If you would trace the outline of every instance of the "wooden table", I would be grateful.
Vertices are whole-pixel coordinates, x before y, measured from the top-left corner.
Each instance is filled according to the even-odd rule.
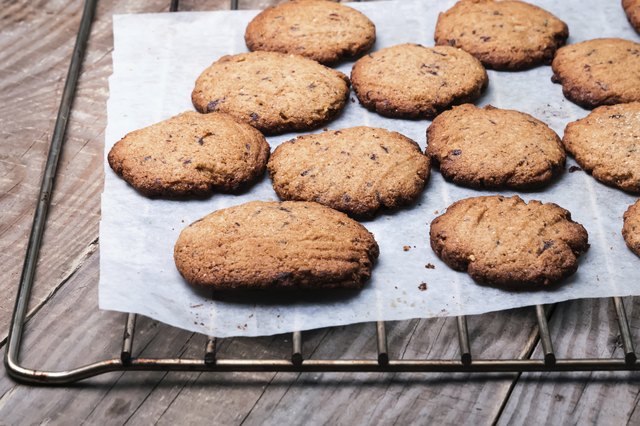
[[[240,373],[218,374],[170,373],[111,373],[69,388],[48,388],[17,385],[0,367],[0,424],[152,423],[277,424],[446,423],[492,424],[575,423],[640,424],[640,376],[636,373],[517,374],[482,375],[453,374],[352,374]],[[23,352],[24,365],[59,369],[118,355],[125,315],[97,310],[97,288],[99,269],[98,230],[103,173],[103,143],[108,93],[107,78],[111,74],[112,14],[168,11],[169,0],[100,1],[91,35],[58,174],[31,305]],[[0,344],[3,350],[44,163],[82,9],[81,0],[2,0],[0,11],[0,266]],[[614,310],[610,300],[579,300],[558,305],[551,316],[550,327],[558,357],[621,357],[621,345]],[[468,318],[473,355],[477,357],[540,357],[532,307]],[[456,357],[458,350],[455,319],[434,319],[388,323],[389,342],[392,357]],[[377,353],[372,323],[304,333],[304,352],[310,357],[352,357]],[[169,356],[201,356],[206,338],[143,318],[138,321],[135,355]],[[221,341],[219,356],[288,357],[290,349],[289,335],[254,339],[236,338]],[[180,10],[212,10],[228,8],[227,0],[182,0]],[[640,298],[625,300],[634,340],[640,343]],[[263,0],[240,0],[240,8],[261,8],[276,2]]]

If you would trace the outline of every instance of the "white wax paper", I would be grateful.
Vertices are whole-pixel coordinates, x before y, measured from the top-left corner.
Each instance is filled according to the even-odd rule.
[[[526,292],[509,292],[476,284],[464,273],[455,272],[438,259],[428,244],[428,224],[451,203],[462,198],[495,193],[462,188],[446,182],[435,170],[417,205],[363,223],[377,238],[381,252],[370,281],[360,293],[341,293],[309,298],[278,294],[271,298],[239,295],[223,296],[192,288],[180,276],[173,263],[173,246],[182,228],[210,212],[252,200],[277,200],[268,177],[240,196],[215,194],[206,200],[172,201],[145,198],[113,173],[106,162],[106,153],[126,133],[193,108],[189,97],[198,74],[222,55],[245,52],[244,28],[257,11],[219,11],[114,16],[113,74],[109,80],[108,123],[105,140],[105,178],[100,231],[101,269],[98,302],[103,309],[138,313],[184,329],[219,337],[264,335],[361,322],[472,314],[571,299],[613,296],[640,295],[640,260],[627,249],[621,236],[622,214],[635,197],[601,184],[584,172],[564,173],[558,181],[542,191],[519,194],[526,200],[535,199],[558,204],[570,210],[575,220],[587,227],[591,248],[581,259],[578,272],[557,289]],[[561,136],[567,122],[586,116],[588,112],[562,97],[561,85],[551,84],[551,68],[545,65],[525,72],[489,72],[489,89],[477,103],[527,112],[549,124]],[[432,45],[437,14],[452,6],[455,1],[406,1],[349,4],[365,13],[376,24],[378,38],[373,50],[405,42]],[[569,23],[571,43],[593,38],[616,36],[638,41],[618,1],[564,1],[534,1]],[[327,126],[333,130],[362,124],[399,131],[426,147],[425,132],[430,122],[387,119],[367,111],[356,102],[349,102],[343,114]],[[272,149],[295,134],[268,138]],[[349,75],[352,61],[337,68]],[[420,283],[427,283],[427,291],[419,290]],[[430,262],[436,269],[424,268]],[[567,169],[575,164],[570,158]]]

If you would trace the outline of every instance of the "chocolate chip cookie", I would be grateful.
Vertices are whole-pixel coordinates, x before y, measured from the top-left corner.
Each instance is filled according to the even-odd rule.
[[[325,64],[334,63],[342,59],[357,56],[371,48],[375,41],[375,26],[364,14],[350,7],[337,3],[324,0],[287,1],[268,8],[257,15],[249,24],[245,33],[245,41],[250,51],[274,51],[301,55]]]
[[[429,176],[429,159],[421,151],[417,143],[401,134],[382,129],[367,127],[356,127],[334,131],[328,131],[318,134],[300,136],[277,147],[267,165],[276,192],[281,199],[314,201],[358,217],[370,217],[382,208],[396,208],[411,202],[419,196]]]
[[[255,201],[233,207],[216,211],[190,225],[181,232],[174,249],[174,259],[178,270],[189,283],[210,286],[217,289],[260,289],[361,288],[370,276],[373,263],[379,253],[378,245],[366,228],[344,214],[319,204],[306,202],[269,202]]]
[[[624,224],[622,230],[622,234],[627,245],[636,255],[640,256],[640,199],[628,208],[624,215]]]
[[[640,0],[622,0],[622,5],[625,12],[629,21],[636,31],[640,33]]]
[[[633,193],[640,193],[640,101],[631,103],[600,107],[592,111],[587,117],[568,124],[563,137],[563,144],[584,170],[590,173],[597,179],[602,182]]]
[[[252,127],[238,121],[229,115],[218,113],[205,115],[194,112],[185,112],[176,116],[128,134],[113,146],[108,155],[108,163],[116,173],[140,192],[148,196],[170,196],[204,195],[216,191],[235,191],[253,182],[263,175],[269,155],[270,148],[262,134]]]
[[[470,53],[481,61],[486,67],[498,70],[521,70],[545,63],[550,63],[557,49],[565,43],[569,34],[567,25],[552,14],[541,8],[522,1],[468,0],[460,0],[450,9],[439,15],[434,38],[437,45],[446,45],[458,47]]]
[[[602,105],[610,105],[636,101],[640,101],[640,44],[635,42],[618,38],[602,38],[569,45],[559,49],[552,63],[553,74],[552,81],[562,85],[564,95],[573,102],[585,108],[592,108]]]
[[[365,56],[356,62],[351,73],[352,83],[357,96],[363,106],[384,116],[404,118],[433,118],[440,112],[454,105],[473,101],[478,98],[488,83],[488,77],[485,69],[477,59],[462,50],[447,46],[426,47],[416,44],[401,44],[381,50]]]
[[[222,57],[203,72],[197,80],[192,95],[192,101],[197,110],[203,113],[219,111],[230,114],[267,134],[277,134],[289,131],[301,131],[313,129],[333,119],[344,107],[349,95],[349,80],[345,75],[304,57],[274,52],[254,52]]]
[[[455,107],[436,117],[427,132],[428,145],[427,153],[434,162],[439,165],[440,171],[445,178],[457,184],[477,188],[503,188],[526,189],[539,187],[548,183],[563,170],[566,157],[559,136],[543,122],[527,114],[512,110],[499,109],[489,106],[478,108],[470,104]]]
[[[526,290],[555,283],[574,273],[578,267],[578,256],[588,249],[588,236],[584,227],[573,221],[568,211],[552,203],[544,203],[534,200],[526,203],[520,197],[486,196],[460,200],[448,207],[446,212],[431,223],[430,240],[433,250],[449,266],[458,271],[467,271],[474,280],[492,286]]]

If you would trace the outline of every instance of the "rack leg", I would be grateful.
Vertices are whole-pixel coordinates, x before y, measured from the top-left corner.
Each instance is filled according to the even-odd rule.
[[[536,313],[539,330],[539,333],[543,348],[545,364],[550,365],[554,365],[556,362],[556,358],[554,352],[547,321],[546,316],[543,305],[536,305]]]
[[[123,344],[121,354],[121,359],[123,363],[128,363],[131,359],[136,319],[136,314],[129,313],[127,315],[125,329],[123,337]]]
[[[633,343],[624,305],[622,299],[619,297],[613,297],[614,304],[619,325],[625,356],[625,362],[628,364],[634,364],[637,359],[635,352]]]
[[[303,360],[302,351],[302,336],[300,330],[292,333],[292,355],[291,360],[294,365],[301,365]]]
[[[231,0],[230,2],[230,6],[231,10],[238,10],[238,6],[239,0]]]
[[[170,7],[170,12],[174,12],[178,11],[179,7],[179,0],[171,0]]]
[[[381,365],[387,365],[389,362],[388,348],[387,341],[385,322],[383,321],[379,321],[376,323],[377,335],[378,363]]]
[[[468,332],[467,321],[466,316],[457,316],[457,324],[459,344],[461,357],[461,361],[463,365],[470,365],[472,361]]]
[[[214,365],[216,362],[216,338],[212,336],[209,336],[206,344],[204,360],[206,365]]]

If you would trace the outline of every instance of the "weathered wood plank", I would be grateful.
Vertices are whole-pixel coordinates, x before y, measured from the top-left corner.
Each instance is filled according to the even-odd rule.
[[[162,423],[213,421],[221,424],[256,423],[359,423],[375,418],[383,423],[423,421],[451,422],[463,419],[470,423],[488,424],[498,410],[516,375],[484,376],[477,380],[463,374],[456,376],[408,374],[396,375],[372,374],[299,374],[247,373],[217,374],[138,372],[109,374],[72,388],[36,388],[17,385],[7,378],[4,371],[0,380],[0,418],[11,424],[26,416],[36,422],[48,420],[54,423],[85,421],[89,424]],[[87,262],[31,320],[25,334],[24,365],[55,369],[66,368],[107,357],[118,356],[125,315],[97,310],[97,289],[95,285],[99,254],[95,253]],[[525,342],[529,341],[534,322],[531,310],[517,310],[471,318],[469,322],[473,353],[480,357],[499,357],[520,356]],[[392,357],[418,358],[456,357],[458,352],[455,322],[451,319],[436,319],[389,323],[389,344]],[[375,329],[372,323],[304,333],[304,355],[314,357],[376,357]],[[205,338],[142,318],[139,322],[134,341],[134,353],[149,356],[203,356]],[[224,339],[220,346],[219,357],[289,357],[291,349],[290,335],[252,339]]]
[[[0,70],[0,182],[0,274],[4,279],[0,283],[0,293],[4,296],[0,301],[0,342],[6,336],[16,288],[21,270],[41,177],[82,10],[82,0],[30,1],[3,1],[0,11],[0,62],[4,65]],[[102,184],[103,134],[106,122],[107,79],[111,72],[112,29],[111,24],[113,13],[168,10],[168,0],[154,0],[141,3],[120,0],[99,3],[71,117],[64,149],[61,158],[30,309],[36,309],[61,282],[65,280],[87,254],[92,242],[97,238]]]
[[[640,399],[640,374],[632,373],[595,372],[591,373],[551,374],[523,374],[517,383],[499,419],[500,424],[638,424],[638,406]],[[623,358],[621,343],[614,307],[610,299],[589,299],[572,301],[558,306],[549,325],[558,358],[573,357]],[[628,298],[625,305],[637,351],[640,340],[640,298]],[[538,347],[535,354],[540,357],[541,351]]]

